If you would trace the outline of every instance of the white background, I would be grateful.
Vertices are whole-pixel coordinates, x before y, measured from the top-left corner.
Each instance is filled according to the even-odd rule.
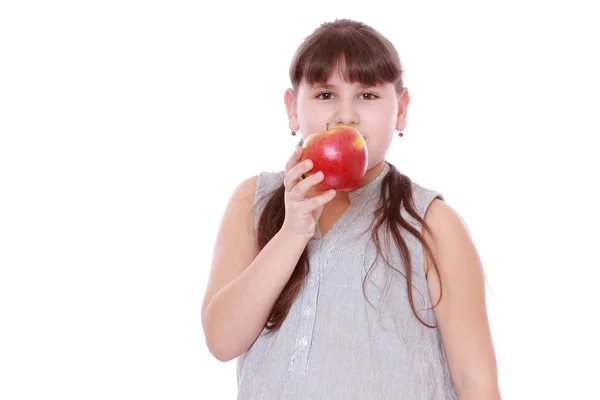
[[[221,2],[209,6],[197,1],[5,2],[0,9],[0,399],[234,399],[236,394],[235,361],[223,364],[212,357],[204,344],[200,313],[216,231],[231,191],[243,179],[264,170],[280,170],[299,138],[290,137],[283,99],[289,63],[299,43],[323,22],[344,17],[359,19],[381,31],[396,45],[406,71],[405,82],[412,96],[404,138],[396,138],[387,159],[420,185],[440,191],[465,219],[482,258],[487,277],[489,310],[504,399],[600,399],[598,384],[598,289],[598,196],[599,74],[597,17],[590,2],[534,2],[306,1],[274,4]]]

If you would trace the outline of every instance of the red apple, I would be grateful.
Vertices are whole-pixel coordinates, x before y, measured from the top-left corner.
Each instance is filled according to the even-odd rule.
[[[335,128],[309,135],[303,145],[301,160],[310,159],[313,163],[313,169],[306,175],[307,177],[319,171],[323,171],[324,179],[314,187],[322,192],[331,189],[348,192],[355,190],[363,180],[367,171],[368,155],[365,140],[359,131],[351,126],[342,125]]]

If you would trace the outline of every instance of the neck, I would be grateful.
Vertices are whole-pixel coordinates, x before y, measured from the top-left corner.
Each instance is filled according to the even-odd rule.
[[[385,161],[382,161],[371,168],[371,169],[367,170],[364,178],[359,187],[362,187],[366,185],[375,179],[382,171],[383,170]]]

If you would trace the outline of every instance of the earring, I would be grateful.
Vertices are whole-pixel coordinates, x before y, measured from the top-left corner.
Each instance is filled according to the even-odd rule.
[[[403,132],[399,132],[398,135],[399,137],[403,137],[404,133],[403,135]]]
[[[291,134],[292,136],[296,136],[296,132],[294,131],[292,131]]]

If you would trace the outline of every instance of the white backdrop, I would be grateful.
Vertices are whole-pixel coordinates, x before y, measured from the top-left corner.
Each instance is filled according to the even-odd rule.
[[[235,361],[223,364],[212,357],[204,344],[200,313],[217,227],[232,189],[243,179],[264,170],[281,170],[298,139],[289,135],[283,98],[290,59],[303,38],[324,21],[346,17],[365,21],[391,39],[399,51],[412,100],[404,138],[395,140],[387,158],[420,185],[439,190],[466,221],[480,253],[487,277],[489,310],[504,399],[599,399],[597,382],[600,330],[598,326],[598,174],[599,94],[598,26],[591,2],[474,1],[396,2],[304,1],[296,3],[218,2],[208,6],[196,1],[57,2],[5,1],[0,6],[0,399],[235,399],[236,392]]]

